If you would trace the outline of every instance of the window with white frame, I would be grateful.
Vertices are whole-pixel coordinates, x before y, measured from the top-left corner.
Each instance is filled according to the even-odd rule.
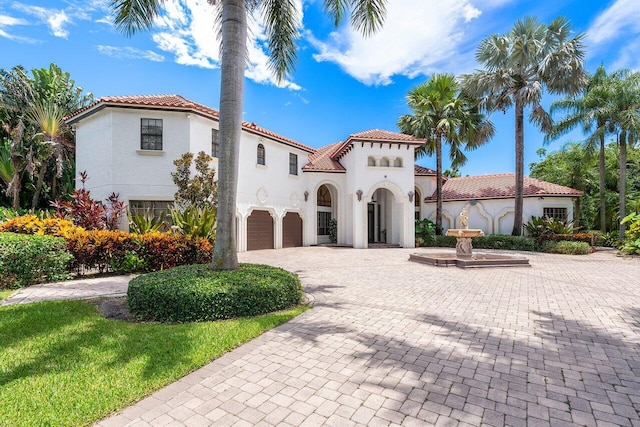
[[[257,149],[257,164],[260,165],[266,165],[266,163],[265,148],[263,144],[258,144]]]
[[[567,208],[553,207],[544,207],[543,210],[543,217],[550,218],[555,219],[553,220],[566,221],[567,219]]]
[[[141,118],[141,150],[163,150],[163,120],[159,119]]]
[[[297,154],[289,153],[289,174],[294,175],[298,175],[298,158]]]
[[[218,158],[220,153],[220,148],[219,144],[218,135],[219,131],[216,129],[212,128],[211,147],[211,156],[215,158]]]

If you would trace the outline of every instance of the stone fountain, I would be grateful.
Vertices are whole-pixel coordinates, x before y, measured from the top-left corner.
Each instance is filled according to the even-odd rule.
[[[441,267],[456,266],[461,268],[484,267],[530,266],[528,258],[497,254],[473,254],[472,238],[484,236],[484,232],[480,229],[468,229],[468,215],[464,208],[460,215],[460,223],[462,228],[456,229],[449,229],[446,233],[447,236],[454,236],[457,240],[455,255],[448,253],[419,253],[411,254],[408,260]]]

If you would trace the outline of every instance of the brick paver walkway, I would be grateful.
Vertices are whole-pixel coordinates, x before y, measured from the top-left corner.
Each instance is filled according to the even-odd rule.
[[[413,249],[365,250],[318,248],[300,248],[275,251],[261,251],[242,254],[240,260],[278,265],[297,272],[316,301],[316,307],[104,421],[100,426],[145,425],[289,425],[293,426],[408,425],[640,425],[640,259],[618,259],[608,252],[579,257],[528,253],[532,267],[469,270],[436,268],[406,261]]]
[[[112,276],[110,277],[104,277],[88,279],[83,279],[37,285],[21,289],[11,295],[8,299],[0,301],[0,306],[5,305],[30,303],[39,301],[69,299],[83,299],[94,298],[104,296],[113,297],[126,295],[129,282],[133,276]]]

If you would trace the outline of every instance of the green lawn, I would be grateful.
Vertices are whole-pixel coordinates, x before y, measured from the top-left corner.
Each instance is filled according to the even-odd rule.
[[[0,300],[3,300],[7,298],[16,291],[14,290],[0,290]]]
[[[178,324],[132,323],[105,319],[99,315],[95,307],[80,301],[56,301],[4,307],[0,308],[0,415],[0,426],[67,426],[88,425],[178,379],[224,353],[305,311],[306,307],[251,318],[212,322]]]

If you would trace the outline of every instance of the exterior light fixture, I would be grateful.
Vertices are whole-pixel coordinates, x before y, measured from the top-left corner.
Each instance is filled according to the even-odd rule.
[[[412,202],[413,202],[414,196],[415,195],[414,191],[409,191],[408,193],[409,201]]]
[[[308,200],[309,193],[310,192],[306,191],[302,194],[304,194],[304,199],[306,203]]]
[[[357,189],[356,194],[358,198],[358,201],[361,201],[362,199],[363,192],[362,190],[358,190]]]

